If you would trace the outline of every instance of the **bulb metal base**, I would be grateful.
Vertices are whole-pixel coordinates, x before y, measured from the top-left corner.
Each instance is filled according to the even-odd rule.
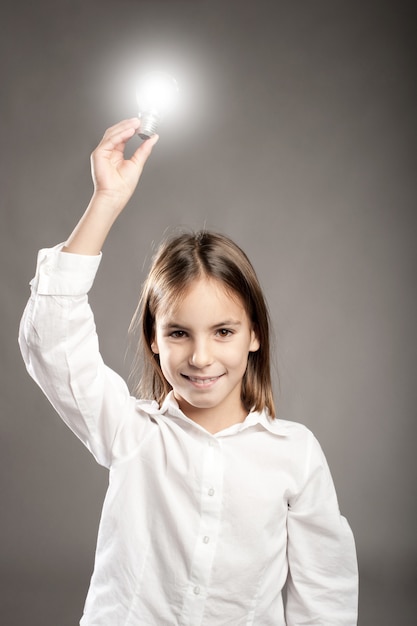
[[[149,112],[139,113],[140,122],[140,126],[138,134],[143,140],[149,139],[153,135],[155,134],[160,118],[159,114],[153,110]]]

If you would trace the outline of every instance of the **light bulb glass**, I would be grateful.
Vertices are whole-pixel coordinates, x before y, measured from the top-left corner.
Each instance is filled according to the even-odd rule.
[[[141,125],[138,134],[143,139],[147,139],[155,133],[160,121],[175,105],[178,95],[178,86],[176,80],[170,75],[160,72],[154,72],[144,76],[138,86],[136,93],[138,108],[138,114],[141,121]]]

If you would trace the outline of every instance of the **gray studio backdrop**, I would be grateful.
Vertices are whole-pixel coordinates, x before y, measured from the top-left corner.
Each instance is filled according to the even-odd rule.
[[[107,475],[60,421],[24,370],[16,342],[18,323],[27,298],[37,250],[64,241],[88,201],[91,188],[88,157],[107,126],[136,113],[133,78],[136,70],[156,61],[176,73],[183,90],[180,110],[161,127],[161,136],[138,191],[105,246],[103,262],[92,296],[104,358],[116,370],[127,376],[127,329],[155,242],[176,226],[212,228],[230,235],[250,254],[267,296],[276,333],[277,401],[281,417],[303,422],[315,432],[327,455],[338,491],[341,509],[349,520],[356,536],[362,581],[360,624],[370,626],[415,624],[416,535],[415,502],[416,334],[415,84],[412,2],[270,2],[97,0],[44,2],[3,3],[1,49],[1,303],[1,554],[0,563],[1,623],[7,626],[71,626],[79,620],[93,562],[96,534]]]

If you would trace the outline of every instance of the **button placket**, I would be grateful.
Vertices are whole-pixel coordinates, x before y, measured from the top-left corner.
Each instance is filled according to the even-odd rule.
[[[190,592],[184,606],[184,616],[188,615],[184,623],[191,624],[200,623],[204,608],[207,587],[209,583],[212,566],[216,550],[216,546],[220,523],[220,517],[222,502],[223,472],[223,460],[220,442],[210,438],[206,444],[201,480],[201,498],[199,539],[195,547],[190,575]]]

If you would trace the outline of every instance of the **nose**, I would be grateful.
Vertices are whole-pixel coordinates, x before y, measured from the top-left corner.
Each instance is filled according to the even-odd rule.
[[[211,364],[213,359],[208,341],[204,339],[200,339],[194,341],[192,345],[192,349],[190,353],[189,360],[189,364],[196,368],[201,369]]]

